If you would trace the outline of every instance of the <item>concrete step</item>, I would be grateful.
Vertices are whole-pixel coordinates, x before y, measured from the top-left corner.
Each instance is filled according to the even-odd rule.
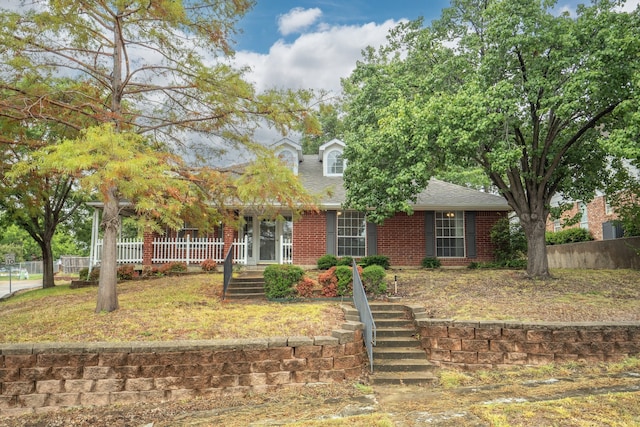
[[[369,304],[372,312],[385,311],[390,311],[406,313],[406,309],[404,305],[392,303],[377,302],[373,302]]]
[[[240,294],[236,293],[231,293],[227,292],[225,299],[230,300],[241,300],[239,299],[246,300],[265,300],[266,298],[264,292],[260,293],[244,293]]]
[[[384,337],[377,336],[376,341],[376,347],[395,347],[416,348],[420,348],[420,342],[416,339],[412,337]]]
[[[436,376],[428,372],[422,372],[418,373],[414,372],[379,372],[374,374],[369,378],[372,385],[413,385],[430,386],[436,383],[438,379]]]
[[[374,321],[377,329],[401,328],[415,328],[415,327],[412,321],[408,319],[397,318],[395,319],[378,319],[374,317]]]
[[[374,358],[374,372],[417,372],[415,373],[424,372],[433,372],[437,367],[427,360],[423,354],[423,359],[385,359],[376,361]]]
[[[378,327],[377,322],[376,325],[377,326],[376,333],[377,337],[414,337],[416,334],[416,330],[412,328],[395,328],[397,327],[382,328]]]
[[[377,361],[389,360],[396,360],[400,359],[413,360],[417,359],[422,360],[426,360],[426,354],[424,350],[417,347],[412,348],[398,347],[376,347],[373,348],[374,367]]]
[[[260,293],[260,292],[264,293],[264,287],[258,286],[243,286],[233,285],[231,283],[227,290],[227,293],[231,292],[234,293]]]
[[[382,311],[373,311],[372,309],[372,314],[375,320],[390,319],[403,319],[410,320],[408,315],[403,311],[404,312],[394,311],[390,311],[386,310]]]

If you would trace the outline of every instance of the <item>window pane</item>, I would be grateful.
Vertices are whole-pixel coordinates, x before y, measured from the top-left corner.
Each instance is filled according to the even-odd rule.
[[[465,257],[464,225],[464,212],[460,211],[439,211],[435,213],[436,237],[436,256],[441,257]]]
[[[366,220],[364,214],[355,212],[342,212],[338,217],[337,225],[338,241],[338,248],[337,252],[338,256],[343,256],[362,257],[366,255]]]

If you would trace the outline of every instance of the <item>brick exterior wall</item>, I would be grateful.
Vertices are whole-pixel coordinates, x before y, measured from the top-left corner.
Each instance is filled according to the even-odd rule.
[[[391,265],[396,266],[420,266],[422,260],[426,255],[425,211],[417,211],[410,215],[400,213],[388,219],[381,225],[377,225],[377,255],[388,255]],[[318,258],[326,254],[326,215],[324,211],[319,213],[306,213],[293,224],[293,264],[307,266],[316,266]],[[476,212],[476,258],[440,258],[443,266],[466,266],[472,262],[479,262],[492,261],[494,257],[493,252],[495,248],[490,239],[490,230],[499,219],[506,216],[507,212]]]
[[[0,415],[5,416],[28,414],[68,407],[185,399],[192,397],[265,392],[288,386],[354,380],[362,375],[366,357],[363,341],[362,326],[359,322],[347,322],[346,326],[350,328],[333,331],[332,336],[310,338],[304,337],[146,343],[36,344],[0,344]]]
[[[598,196],[586,205],[587,211],[588,229],[595,240],[603,240],[602,225],[603,223],[617,219],[617,215],[612,212],[608,214],[606,212],[606,200],[604,196]],[[563,213],[560,220],[561,224],[565,220],[573,217],[579,212],[579,203],[576,201],[571,209]],[[546,230],[551,232],[554,231],[554,221],[548,218],[546,226]],[[570,226],[563,227],[562,229],[571,228],[576,228],[580,227],[579,221],[577,224]]]
[[[303,216],[293,223],[293,263],[297,265],[306,266],[315,266],[319,258],[327,253],[326,248],[326,215],[324,211],[318,213],[310,212],[305,212]]]
[[[378,225],[377,230],[377,254],[389,257],[391,266],[420,266],[422,260],[425,256],[426,247],[425,224],[425,212],[419,211],[410,216],[401,212],[392,218],[386,219],[383,225]]]

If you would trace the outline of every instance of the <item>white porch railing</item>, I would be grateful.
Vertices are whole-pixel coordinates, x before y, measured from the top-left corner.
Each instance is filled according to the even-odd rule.
[[[157,264],[172,262],[199,263],[210,258],[217,263],[224,263],[224,239],[198,238],[187,238],[172,238],[158,237],[153,240],[152,263]],[[143,241],[138,239],[119,239],[117,243],[117,264],[141,264],[143,260]],[[246,236],[242,239],[233,239],[233,262],[239,264],[247,264],[247,240]],[[94,265],[100,263],[103,251],[103,239],[96,241]]]
[[[293,241],[290,239],[281,238],[281,248],[280,252],[281,256],[280,264],[293,264]]]
[[[121,264],[140,264],[143,260],[143,241],[138,239],[119,239],[117,242],[117,262]],[[102,257],[103,247],[103,238],[96,241],[95,256],[95,263],[99,263]]]

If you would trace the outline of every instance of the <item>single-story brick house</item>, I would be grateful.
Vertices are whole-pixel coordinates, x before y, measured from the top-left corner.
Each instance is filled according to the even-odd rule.
[[[318,212],[306,212],[294,222],[288,212],[282,212],[283,220],[273,221],[261,220],[247,208],[242,210],[245,222],[241,229],[221,229],[206,237],[198,236],[197,230],[183,229],[175,235],[175,245],[183,245],[179,255],[168,249],[170,238],[147,235],[135,251],[135,260],[127,260],[119,254],[119,262],[134,262],[148,265],[184,259],[184,243],[192,245],[191,252],[185,260],[194,263],[209,258],[221,262],[228,250],[235,247],[234,262],[249,265],[258,265],[274,263],[291,263],[302,266],[315,266],[319,257],[328,254],[358,258],[373,255],[386,255],[393,266],[419,266],[424,257],[437,257],[444,266],[464,266],[474,262],[493,260],[493,246],[490,240],[490,230],[497,220],[507,215],[510,209],[503,197],[434,179],[418,197],[412,215],[400,213],[378,225],[367,222],[365,214],[342,208],[345,195],[342,175],[346,165],[342,155],[345,143],[335,139],[322,145],[316,155],[303,155],[300,145],[288,139],[284,139],[273,145],[274,151],[299,177],[304,186],[313,194],[322,194]],[[99,241],[95,238],[92,244],[94,259],[99,260]],[[205,240],[216,242],[216,249],[204,250]]]

